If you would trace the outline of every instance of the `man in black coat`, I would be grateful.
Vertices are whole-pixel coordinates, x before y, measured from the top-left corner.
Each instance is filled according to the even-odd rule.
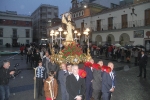
[[[142,69],[144,69],[144,78],[146,78],[146,67],[148,59],[147,55],[144,54],[144,51],[141,51],[141,57],[139,61],[139,72],[140,72],[138,76],[139,77],[143,76],[142,75]]]
[[[66,84],[67,91],[69,94],[69,100],[79,100],[83,99],[84,100],[84,96],[83,98],[85,91],[85,80],[78,75],[78,66],[77,65],[73,65],[72,68],[72,73],[74,74],[72,74],[68,76],[67,75]]]
[[[50,71],[54,71],[55,77],[56,79],[58,75],[59,66],[55,63],[50,60],[50,56],[48,51],[46,51],[42,61],[44,62],[42,62],[43,66],[44,67],[45,67],[46,71],[45,75],[46,73],[45,78],[47,78]]]
[[[116,76],[113,70],[114,66],[115,65],[111,62],[109,62],[108,64],[108,68],[109,66],[111,68],[111,72],[108,73],[104,71],[103,73],[102,71],[102,100],[110,100],[111,98],[111,93],[114,92],[115,86],[115,80],[116,80],[115,76]]]
[[[9,80],[10,76],[14,74],[15,72],[14,71],[10,71],[9,69],[10,65],[10,62],[6,60],[3,62],[3,65],[0,69],[0,100],[8,100],[9,98],[10,93],[8,83],[9,85]]]
[[[66,66],[66,65],[67,64],[63,63],[59,66],[62,68],[58,73],[58,79],[61,90],[62,99],[60,100],[69,100],[69,96],[66,88],[66,79],[69,74],[67,71]],[[70,84],[72,84],[71,82]],[[72,100],[73,100],[73,99],[72,98]]]
[[[86,65],[85,70],[87,74],[86,78],[85,78],[86,92],[86,100],[90,100],[92,97],[93,88],[92,90],[93,75],[93,68],[91,66],[87,67]],[[95,63],[94,62],[94,60],[92,59],[90,59],[91,64]]]
[[[39,66],[38,65],[39,60],[41,60],[40,54],[38,49],[37,49],[35,54],[34,55],[35,67]]]
[[[93,80],[92,85],[93,89],[92,96],[94,99],[95,100],[100,100],[101,96],[101,85],[102,81],[101,74],[101,70],[99,69],[95,69],[94,67],[93,72]],[[103,61],[99,61],[98,63],[100,66],[101,68],[103,65]]]

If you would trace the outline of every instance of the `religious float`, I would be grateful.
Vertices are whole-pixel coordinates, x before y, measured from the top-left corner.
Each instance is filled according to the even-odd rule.
[[[78,45],[77,44],[77,39],[80,39],[76,37],[77,34],[78,36],[82,35],[75,30],[75,25],[72,20],[71,15],[72,14],[68,13],[62,15],[62,23],[63,23],[67,26],[66,29],[67,29],[66,31],[61,27],[60,26],[58,30],[51,30],[50,32],[50,36],[52,37],[51,41],[52,39],[52,44],[53,44],[53,40],[60,39],[59,44],[60,45],[64,44],[63,45],[64,47],[62,50],[61,47],[58,53],[54,52],[56,51],[54,47],[53,46],[53,45],[48,45],[50,46],[51,54],[52,54],[50,59],[54,62],[58,64],[65,63],[69,63],[76,64],[83,63],[90,60],[91,58],[89,47],[89,37],[88,35],[90,30],[88,28],[82,33],[85,35],[85,39],[87,40],[86,42],[88,46],[87,51],[87,53],[83,53],[83,52],[82,48]],[[62,42],[62,36],[61,38],[62,33],[61,35],[62,31],[64,33],[66,37],[65,36],[65,41]],[[73,37],[73,32],[75,35],[75,38],[73,38]],[[57,36],[59,33],[59,38]],[[54,38],[55,36],[55,39]]]

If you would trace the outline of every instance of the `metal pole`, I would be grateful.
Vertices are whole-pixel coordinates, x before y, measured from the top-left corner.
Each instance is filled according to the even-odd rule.
[[[88,38],[88,49],[89,47],[89,36],[87,36]]]
[[[75,34],[75,40],[77,43],[76,32]]]
[[[52,45],[53,43],[53,34],[52,36]]]
[[[61,50],[61,30],[60,32],[60,52]]]

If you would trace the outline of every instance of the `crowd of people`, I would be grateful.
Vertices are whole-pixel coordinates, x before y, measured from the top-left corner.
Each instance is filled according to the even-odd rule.
[[[102,72],[101,68],[103,67],[103,61],[100,61],[96,64],[100,65],[96,68],[91,66],[94,64],[94,60],[92,59],[90,59],[90,63],[89,65],[85,65],[84,69],[86,72],[86,77],[84,78],[81,77],[79,73],[79,66],[77,65],[67,64],[63,63],[58,67],[62,67],[61,68],[60,70],[55,70],[55,68],[48,71],[46,66],[51,67],[53,66],[47,66],[49,65],[44,66],[44,61],[42,64],[42,61],[39,61],[38,67],[36,67],[36,75],[34,78],[34,80],[36,80],[37,93],[37,97],[39,97],[43,95],[42,93],[42,89],[44,86],[44,93],[46,98],[46,100],[54,100],[57,98],[58,92],[58,85],[60,86],[61,94],[61,99],[64,100],[101,100],[101,98],[104,100],[110,100],[111,96],[111,93],[114,91],[115,87],[115,76],[116,76],[113,70],[114,66],[115,65],[111,62],[108,63],[108,66],[110,69],[109,73],[104,70]],[[44,85],[43,87],[42,83],[44,83]],[[58,74],[58,78],[57,76]]]
[[[41,96],[43,96],[43,92],[42,92],[44,89],[44,93],[46,100],[54,100],[57,98],[58,94],[58,88],[60,88],[61,92],[61,99],[64,100],[110,100],[111,96],[115,89],[116,83],[116,75],[114,71],[114,64],[111,62],[108,63],[107,66],[103,65],[103,61],[102,60],[98,61],[97,65],[99,66],[95,67],[94,68],[94,64],[96,64],[93,59],[89,59],[89,64],[84,64],[84,67],[82,67],[86,73],[86,77],[82,77],[79,73],[80,68],[81,70],[81,66],[70,64],[62,63],[61,65],[57,65],[56,63],[51,61],[50,56],[50,50],[43,48],[40,50],[34,47],[35,46],[31,46],[27,48],[21,47],[20,50],[26,49],[25,55],[26,53],[26,63],[30,62],[31,66],[35,68],[35,74],[34,79],[36,82],[36,95],[38,99]],[[10,75],[12,75],[16,72],[9,70],[10,63],[9,61],[5,61],[4,60],[3,65],[0,69],[0,100],[8,100],[9,96],[9,85],[8,87],[9,79]],[[144,51],[137,51],[135,54],[135,61],[139,66],[139,73],[138,77],[142,77],[142,71],[144,68],[144,78],[146,78],[146,69],[148,57],[145,55]],[[118,48],[116,52],[121,52],[123,51]],[[111,55],[110,51],[108,54]],[[23,57],[23,53],[21,53],[22,55]]]

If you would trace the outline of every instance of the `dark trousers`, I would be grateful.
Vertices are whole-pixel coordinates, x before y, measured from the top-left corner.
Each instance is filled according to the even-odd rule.
[[[37,93],[38,98],[41,94],[42,95],[43,82],[43,78],[36,78],[36,81]]]
[[[135,57],[135,66],[137,66],[137,61],[138,57]]]
[[[33,59],[32,55],[30,61],[31,67],[35,67],[34,61],[34,57]],[[37,67],[37,66],[36,65],[36,67]]]
[[[146,79],[146,66],[141,66],[140,64],[139,68],[139,72],[140,70],[139,76],[142,76],[142,70],[144,70],[144,76]]]
[[[66,89],[63,85],[60,85],[61,89],[62,100],[69,100],[69,95]]]
[[[92,88],[92,83],[88,83],[90,84],[86,84],[86,100],[90,100],[90,99],[92,96],[93,89]]]
[[[94,90],[93,88],[92,96],[94,99],[95,100],[101,100],[101,96],[102,94],[100,90]]]
[[[111,92],[103,92],[102,95],[102,100],[110,100],[111,96]]]
[[[124,61],[124,56],[121,56],[121,60]]]
[[[10,91],[9,90],[9,86],[7,85],[0,85],[0,100],[9,100]]]
[[[28,55],[27,53],[27,57],[26,61],[27,63],[30,62],[31,55]]]

